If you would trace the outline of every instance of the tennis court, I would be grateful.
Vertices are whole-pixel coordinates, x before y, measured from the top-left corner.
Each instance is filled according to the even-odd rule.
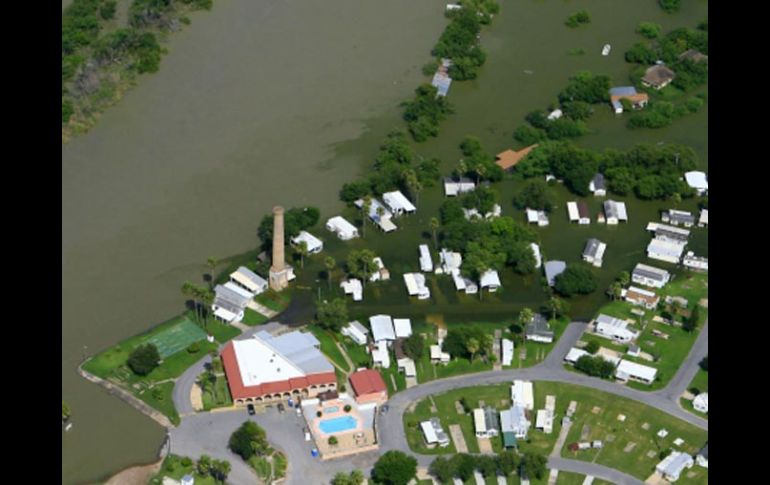
[[[185,349],[194,342],[206,339],[206,333],[197,325],[188,319],[185,319],[165,330],[147,339],[147,342],[154,344],[157,348],[161,358],[165,359],[181,350]]]

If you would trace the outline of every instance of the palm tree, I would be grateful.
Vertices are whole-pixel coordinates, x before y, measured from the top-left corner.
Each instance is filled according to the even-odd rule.
[[[534,316],[534,312],[529,308],[524,308],[520,311],[518,319],[519,323],[519,324],[523,326],[527,324],[532,320]]]
[[[301,267],[304,268],[304,257],[308,254],[308,250],[307,243],[304,241],[300,241],[299,243],[295,245],[295,252],[300,255],[301,263]]]
[[[466,347],[467,351],[471,354],[471,362],[473,362],[475,354],[479,351],[480,347],[480,342],[475,338],[470,338],[466,343]]]
[[[215,298],[215,294],[212,290],[207,290],[204,288],[200,288],[201,291],[200,296],[202,302],[205,306],[206,316],[204,320],[204,326],[207,331],[208,317],[210,310]]]
[[[621,294],[622,288],[619,282],[616,281],[611,284],[608,289],[608,293],[610,297],[613,301],[619,298]]]
[[[333,257],[329,256],[327,256],[324,261],[325,266],[327,270],[327,279],[329,284],[329,288],[331,292],[331,285],[332,273],[336,266],[336,261]]]
[[[422,189],[422,185],[420,183],[418,178],[415,173],[413,169],[407,169],[402,174],[402,178],[404,182],[407,187],[409,192],[415,199],[415,206],[419,206],[419,193]]]
[[[381,220],[385,212],[385,211],[384,207],[380,206],[378,206],[376,210],[377,216],[378,214],[378,219]]]
[[[213,290],[213,285],[215,277],[215,270],[218,265],[219,265],[219,261],[214,257],[209,257],[207,260],[207,265],[210,271],[210,278],[209,285]]]
[[[439,227],[439,222],[438,218],[434,217],[432,217],[429,223],[433,234],[434,244],[436,248],[437,251],[438,249],[437,234],[437,230]]]
[[[566,302],[563,300],[555,296],[551,296],[549,300],[549,306],[552,313],[552,319],[555,319],[557,314],[562,315],[566,310]]]
[[[628,285],[630,281],[630,277],[628,271],[624,271],[619,274],[617,280],[621,286],[626,286]]]
[[[363,214],[362,227],[362,236],[365,237],[365,232],[366,222],[369,217],[369,215],[372,203],[372,198],[367,194],[363,199],[362,210]]]
[[[461,177],[465,176],[468,171],[468,165],[463,158],[462,158],[458,164],[458,171]]]
[[[181,289],[182,294],[190,299],[194,302],[196,313],[197,318],[197,310],[196,291],[196,286],[189,281],[185,281],[182,286]]]
[[[350,474],[350,480],[353,484],[358,485],[362,484],[364,481],[365,477],[362,471],[358,469],[354,469]]]

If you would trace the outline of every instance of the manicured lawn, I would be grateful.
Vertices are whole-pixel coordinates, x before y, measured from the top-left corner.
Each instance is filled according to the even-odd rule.
[[[143,392],[139,391],[133,392],[137,397],[165,415],[176,425],[180,424],[180,419],[174,405],[172,397],[174,386],[174,382],[166,382],[154,386],[153,389],[145,389]],[[160,397],[156,397],[153,392],[154,389],[160,389]]]
[[[342,344],[345,349],[348,356],[354,364],[356,368],[363,367],[370,367],[371,362],[371,358],[370,354],[366,352],[366,345],[359,345],[351,340],[349,337],[339,336],[342,340]]]
[[[210,319],[206,325],[206,329],[215,339],[218,343],[224,343],[232,339],[241,334],[241,331],[237,328],[231,325],[223,323],[215,319]],[[250,311],[248,308],[246,311]]]
[[[268,318],[261,314],[249,308],[247,308],[244,313],[244,317],[241,322],[249,326],[254,326],[263,324],[267,322]]]
[[[696,395],[700,393],[708,392],[708,373],[700,368],[688,387],[689,391]],[[705,419],[708,419],[708,414],[699,412],[694,409],[692,400],[689,400],[680,398],[680,405],[685,409]]]
[[[557,477],[556,485],[582,485],[585,478],[585,475],[580,474],[572,472],[560,471]]]
[[[207,410],[218,407],[228,407],[232,405],[232,400],[225,376],[217,376],[217,380],[213,388],[213,393],[209,391],[202,393],[202,397],[204,410]]]
[[[159,381],[178,377],[188,368],[202,358],[208,353],[218,348],[217,344],[204,341],[200,343],[200,350],[195,353],[191,353],[186,350],[183,350],[163,360],[163,362],[143,379],[149,381]]]
[[[217,485],[217,481],[210,476],[200,476],[195,470],[195,461],[191,460],[193,463],[189,466],[185,467],[180,463],[181,457],[174,455],[168,455],[164,461],[162,467],[156,475],[149,480],[149,485],[161,485],[164,477],[168,477],[180,481],[183,476],[188,475],[193,475],[196,484],[207,485]]]
[[[397,392],[406,388],[406,379],[402,372],[398,371],[396,362],[393,358],[392,351],[391,354],[391,366],[387,369],[380,368],[379,371],[388,388],[389,397],[393,395]],[[391,376],[395,379],[396,387],[393,386],[393,382]]]
[[[591,461],[620,470],[643,480],[649,476],[659,461],[657,455],[660,450],[670,447],[695,454],[706,441],[708,433],[664,413],[634,401],[575,385],[549,382],[534,382],[535,410],[543,408],[546,394],[556,395],[556,417],[552,434],[548,435],[531,427],[526,441],[520,442],[521,452],[534,451],[550,455],[561,428],[561,421],[571,400],[575,400],[578,404],[562,455],[567,458]],[[449,424],[460,424],[470,452],[479,452],[471,415],[457,413],[454,403],[464,397],[471,408],[477,407],[480,399],[499,410],[509,407],[510,383],[459,389],[432,396],[438,412],[432,414],[430,398],[419,401],[412,412],[407,412],[403,418],[410,450],[431,455],[455,453],[454,442],[448,448],[426,449],[418,423],[433,416],[440,417],[443,428],[449,433]],[[580,441],[583,426],[587,426],[585,440],[603,440],[604,449],[570,452],[566,445]],[[707,471],[697,466],[690,470],[697,475],[691,478],[679,478],[684,483],[706,483]],[[494,437],[491,442],[495,451],[502,449],[502,437]],[[622,451],[630,441],[637,442],[636,448],[628,454]],[[655,435],[663,427],[670,432],[664,439]],[[673,446],[673,441],[680,436],[685,442],[682,447]],[[627,417],[622,423],[616,419],[620,413]],[[655,456],[649,459],[646,455],[648,451],[655,451]],[[649,430],[642,429],[643,423],[649,423]],[[565,473],[565,480],[574,479]],[[534,414],[530,419],[534,422]]]
[[[434,416],[438,416],[445,431],[449,434],[449,426],[456,423],[461,427],[469,452],[478,453],[479,447],[474,428],[472,414],[458,414],[454,403],[464,398],[471,408],[479,407],[479,401],[484,401],[484,405],[490,405],[499,410],[510,408],[510,383],[459,389],[432,396],[438,413],[431,413],[431,399],[425,399],[418,402],[413,412],[404,415],[404,425],[407,432],[407,440],[412,451],[427,454],[449,454],[457,452],[453,441],[448,447],[429,449],[424,446],[422,433],[418,423]],[[561,421],[554,423],[553,433],[547,434],[531,429],[526,441],[520,443],[520,451],[525,452],[536,452],[549,454],[558,435]],[[545,393],[537,383],[535,387],[535,406],[541,408],[545,405]],[[493,450],[498,452],[503,450],[502,435],[490,439]]]
[[[641,403],[583,387],[552,383],[536,383],[534,388],[563,388],[563,392],[557,392],[557,415],[560,420],[571,400],[578,401],[578,406],[573,418],[573,423],[561,453],[562,457],[594,462],[617,469],[643,480],[653,473],[655,465],[659,462],[658,452],[669,447],[693,454],[699,450],[708,438],[708,432],[695,427],[662,412],[646,406]],[[568,450],[568,445],[575,442],[603,440],[603,448],[573,452]],[[683,483],[707,483],[707,471],[697,466],[690,469],[698,475],[692,479],[680,478]],[[657,433],[663,427],[670,433],[664,438],[658,438]],[[681,447],[673,446],[673,441],[680,437],[685,441]],[[628,453],[623,450],[632,442],[637,444]],[[617,419],[621,413],[627,417],[622,423]],[[642,428],[645,423],[649,424],[648,429]],[[647,456],[648,452],[654,452],[652,457]]]
[[[341,368],[347,370],[349,370],[348,366],[341,352],[335,343],[335,340],[332,334],[323,329],[317,325],[308,325],[306,328],[319,340],[321,348],[320,347],[321,352],[329,358]]]

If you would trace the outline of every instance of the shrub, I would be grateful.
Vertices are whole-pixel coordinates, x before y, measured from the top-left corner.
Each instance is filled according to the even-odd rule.
[[[351,405],[347,404],[349,405],[345,405],[343,409],[344,409],[344,411],[349,413],[350,412],[352,408]]]
[[[600,347],[599,343],[593,340],[589,342],[588,343],[583,350],[585,350],[591,354],[596,354],[600,348]]]
[[[329,436],[328,443],[330,445],[336,445],[338,444],[338,440],[335,436],[331,436],[330,438]]]
[[[156,346],[152,344],[146,344],[136,348],[130,355],[127,362],[132,371],[138,375],[143,376],[148,374],[159,365],[160,357]]]
[[[188,346],[187,351],[187,352],[192,354],[197,353],[200,351],[200,346],[199,342],[194,342]]]
[[[587,10],[583,9],[570,15],[565,22],[565,26],[566,25],[571,28],[575,28],[580,25],[590,23],[590,16]]]
[[[191,458],[187,457],[183,457],[181,461],[182,466],[184,467],[188,467],[192,466],[193,462],[193,461]]]
[[[245,421],[231,436],[228,445],[231,450],[247,461],[255,455],[262,456],[268,451],[269,447],[266,437],[265,431],[253,421]]]
[[[320,411],[317,411],[316,416],[320,418],[322,415],[323,414],[322,411],[318,410]]]

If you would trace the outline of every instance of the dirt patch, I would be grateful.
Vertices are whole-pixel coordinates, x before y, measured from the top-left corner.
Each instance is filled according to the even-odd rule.
[[[593,414],[597,415],[602,412],[602,408],[597,406],[594,406],[591,411]]]
[[[434,400],[432,396],[429,396],[429,397],[431,404],[431,413],[437,413],[438,411]]]
[[[641,427],[645,430],[649,430],[650,428],[650,424],[646,422],[644,423],[643,423]]]
[[[668,482],[664,479],[660,473],[656,472],[646,479],[644,483],[650,485],[666,485],[670,482]]]
[[[458,414],[463,415],[465,414],[465,412],[464,408],[460,402],[461,401],[455,401],[455,407]]]
[[[589,425],[584,425],[581,431],[581,436],[580,440],[585,442],[588,438],[590,434],[591,429]]]
[[[105,485],[132,485],[148,483],[151,477],[159,471],[163,463],[163,459],[160,459],[159,461],[153,464],[141,466],[137,466],[126,469],[118,473],[105,482]]]
[[[690,471],[686,474],[687,478],[694,478],[697,474],[696,472]]]
[[[698,304],[702,307],[707,309],[708,307],[708,299],[706,298],[700,299]]]
[[[468,449],[463,435],[461,426],[457,424],[453,424],[449,426],[450,435],[455,445],[456,451],[459,453],[467,453]]]
[[[649,458],[654,458],[656,456],[656,452],[653,450],[651,450],[647,452],[646,456]]]
[[[626,453],[628,453],[630,452],[636,447],[637,443],[635,442],[630,442],[624,447],[623,451]]]
[[[203,409],[202,391],[199,385],[196,382],[192,387],[190,393],[190,398],[192,406],[194,411],[199,411]]]
[[[608,434],[605,438],[605,441],[609,443],[614,442],[616,438],[616,436],[612,434]]]
[[[486,454],[490,454],[493,453],[492,445],[491,444],[491,440],[488,438],[477,438],[478,445],[479,447],[480,453]]]

